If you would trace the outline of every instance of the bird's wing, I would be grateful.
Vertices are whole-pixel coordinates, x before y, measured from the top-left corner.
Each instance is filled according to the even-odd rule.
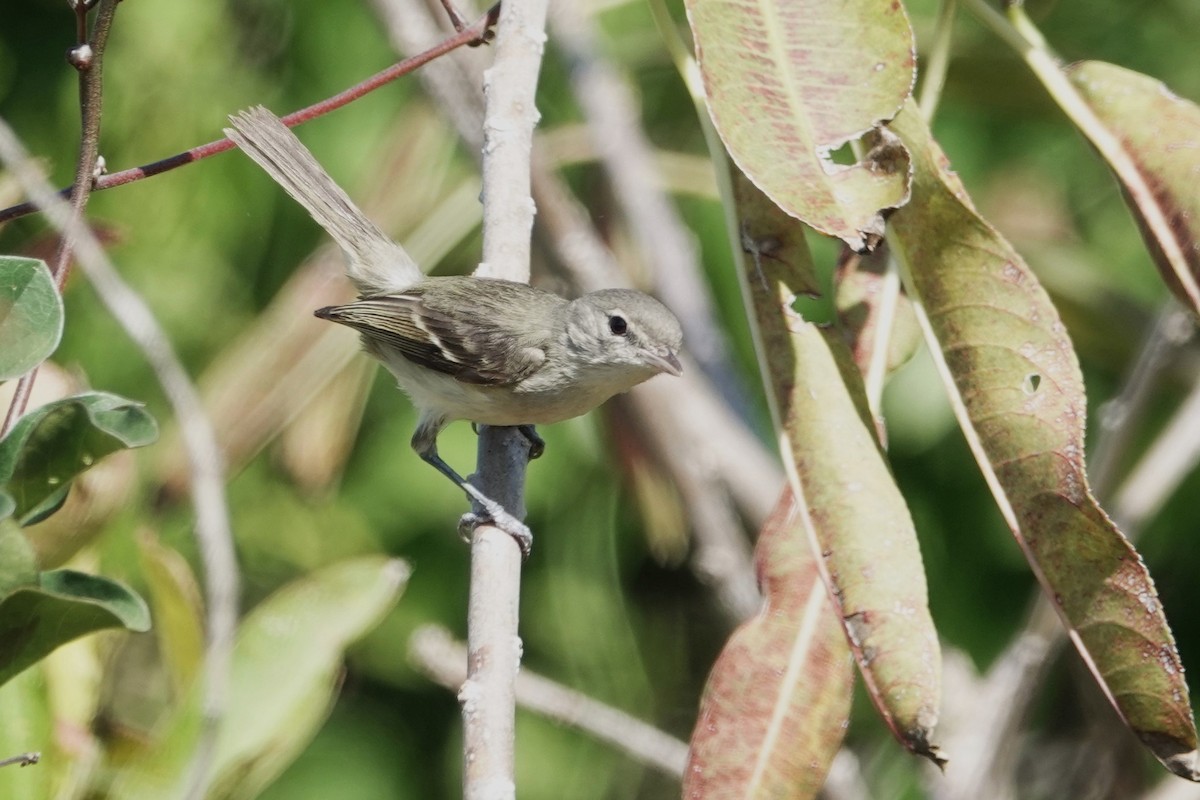
[[[390,346],[418,365],[447,374],[464,383],[498,386],[516,383],[537,371],[546,360],[545,341],[527,333],[518,337],[495,321],[504,317],[493,312],[494,297],[483,296],[476,304],[434,305],[426,302],[419,286],[410,291],[364,298],[350,304],[322,309],[317,315],[356,329],[372,341]]]

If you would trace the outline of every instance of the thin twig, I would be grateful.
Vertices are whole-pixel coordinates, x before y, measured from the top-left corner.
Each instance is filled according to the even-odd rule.
[[[515,692],[518,705],[555,721],[578,729],[612,745],[638,761],[677,778],[682,776],[687,757],[687,744],[632,716],[542,676],[524,670],[517,676]],[[410,640],[410,655],[416,666],[438,683],[452,690],[458,687],[465,677],[466,648],[454,640],[446,629],[432,625],[416,629]]]
[[[238,576],[225,497],[221,457],[211,427],[198,394],[160,325],[142,299],[123,281],[90,229],[80,221],[33,165],[11,128],[0,120],[0,158],[21,183],[26,193],[44,211],[51,224],[75,244],[77,261],[105,306],[145,355],[179,422],[191,466],[191,493],[196,515],[195,530],[204,567],[207,598],[207,632],[202,729],[193,756],[188,798],[204,797],[219,723],[226,705],[233,638],[237,618]]]
[[[26,753],[0,760],[0,767],[4,767],[14,765],[18,765],[22,767],[33,765],[39,763],[41,754],[35,751]]]
[[[528,282],[534,209],[530,191],[530,159],[533,131],[538,119],[535,97],[544,44],[547,0],[506,0],[500,11],[493,66],[484,73],[485,101],[482,179],[483,219],[483,258],[475,275]],[[514,758],[515,718],[514,683],[521,659],[518,632],[521,552],[513,538],[493,525],[479,525],[472,536],[470,592],[468,610],[468,677],[460,692],[464,723],[464,797],[468,800],[505,800],[515,797]],[[527,447],[517,429],[484,426],[479,437],[476,484],[518,518],[524,517],[523,501]]]
[[[1118,473],[1138,428],[1137,423],[1144,418],[1149,404],[1156,395],[1163,372],[1182,347],[1196,332],[1192,315],[1172,299],[1163,307],[1146,335],[1118,394],[1100,408],[1095,448],[1088,464],[1089,482],[1094,492],[1101,498],[1117,497],[1114,507],[1126,515],[1138,509],[1159,508],[1163,499],[1175,488],[1176,482],[1161,484],[1148,497],[1123,499],[1117,494]],[[1133,513],[1132,528],[1137,529],[1142,519],[1141,513]],[[1136,467],[1125,482],[1127,488],[1138,471]],[[1161,442],[1169,437],[1165,430],[1158,438]],[[1177,481],[1182,476],[1176,472],[1172,481]],[[1131,532],[1122,524],[1127,535]]]
[[[81,135],[74,182],[70,190],[72,212],[76,220],[81,219],[89,198],[99,152],[99,135],[102,105],[102,65],[108,37],[119,0],[101,0],[90,40],[87,36],[86,27],[87,10],[80,7],[76,8],[77,44],[67,59],[79,72],[79,82],[81,118]],[[0,436],[7,433],[26,409],[38,371],[36,367],[19,379],[3,423],[0,427]],[[69,274],[73,242],[69,237],[63,237],[51,272],[60,295]]]
[[[482,40],[491,26],[495,23],[497,9],[493,8],[470,26],[444,39],[431,47],[384,70],[354,86],[332,97],[281,117],[286,126],[293,127],[335,110],[428,63],[456,49]],[[100,191],[151,177],[231,149],[235,146],[228,138],[217,140],[155,162],[98,177],[92,185],[92,191]],[[37,211],[37,203],[28,202],[0,210],[0,223],[26,216]],[[66,196],[69,190],[61,190],[60,195]]]

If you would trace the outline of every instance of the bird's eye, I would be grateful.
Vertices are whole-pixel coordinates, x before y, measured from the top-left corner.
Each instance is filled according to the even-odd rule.
[[[628,324],[625,318],[618,314],[611,315],[608,321],[610,330],[614,335],[623,336],[628,332]]]

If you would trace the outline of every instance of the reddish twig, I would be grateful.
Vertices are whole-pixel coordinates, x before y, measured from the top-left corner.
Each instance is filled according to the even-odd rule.
[[[102,101],[102,60],[112,22],[119,0],[100,3],[90,38],[87,29],[87,8],[81,4],[76,6],[77,45],[68,52],[67,60],[79,73],[81,124],[80,146],[74,182],[69,191],[72,213],[76,219],[81,219],[89,198],[99,153],[99,137]],[[7,433],[27,408],[38,369],[35,367],[19,379],[0,430],[0,435]],[[73,241],[64,235],[51,270],[57,290],[61,293],[69,274]]]
[[[498,3],[472,24],[421,53],[399,62],[356,85],[327,99],[282,117],[282,121],[290,128],[341,107],[400,77],[407,75],[425,64],[462,46],[486,42],[499,14]],[[220,139],[152,163],[99,177],[94,180],[91,190],[99,191],[134,182],[192,163],[233,148],[233,143],[227,139]],[[0,224],[38,211],[35,204],[27,202],[0,210]],[[66,197],[70,190],[62,190],[60,194]]]

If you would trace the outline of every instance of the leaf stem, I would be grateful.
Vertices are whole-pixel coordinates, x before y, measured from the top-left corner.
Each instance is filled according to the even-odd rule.
[[[976,15],[1016,50],[1066,115],[1088,139],[1112,169],[1132,203],[1140,211],[1146,226],[1160,248],[1193,309],[1200,309],[1200,286],[1190,269],[1177,237],[1172,232],[1172,227],[1146,178],[1122,143],[1097,115],[1064,72],[1058,58],[1050,50],[1044,38],[1028,18],[1019,4],[1008,4],[1006,17],[982,0],[963,0]]]
[[[921,88],[918,103],[921,113],[927,122],[932,121],[943,90],[950,60],[950,54],[958,0],[942,0],[935,26],[934,42],[929,52],[926,66],[922,74]]]

